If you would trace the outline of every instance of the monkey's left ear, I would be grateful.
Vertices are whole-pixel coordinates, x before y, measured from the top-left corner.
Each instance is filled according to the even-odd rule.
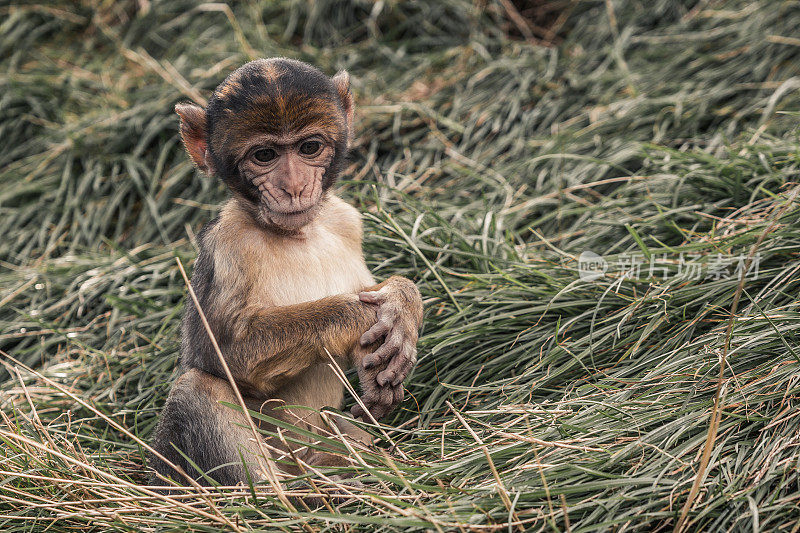
[[[175,105],[175,112],[179,115],[181,120],[180,129],[181,136],[185,147],[191,158],[197,167],[206,174],[211,175],[215,172],[209,156],[207,146],[207,126],[206,111],[201,107],[194,104],[185,103]]]
[[[341,71],[332,77],[332,81],[338,93],[341,104],[345,112],[347,129],[347,140],[349,146],[353,137],[354,102],[354,100],[349,88],[350,82],[349,74],[345,71]]]

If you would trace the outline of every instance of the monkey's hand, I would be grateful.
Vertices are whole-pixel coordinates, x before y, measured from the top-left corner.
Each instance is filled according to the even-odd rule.
[[[377,386],[393,389],[399,386],[402,391],[402,383],[408,375],[416,362],[416,345],[423,314],[423,308],[420,292],[411,280],[398,276],[393,276],[378,286],[378,290],[368,290],[360,293],[359,297],[362,302],[378,305],[377,322],[361,336],[360,342],[362,346],[368,346],[383,338],[383,343],[373,352],[363,357],[359,366],[360,379],[362,370],[381,369],[373,376]],[[388,396],[389,392],[383,391],[380,393]]]

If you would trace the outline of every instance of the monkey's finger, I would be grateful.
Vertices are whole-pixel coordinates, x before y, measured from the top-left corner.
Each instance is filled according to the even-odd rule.
[[[394,408],[394,391],[389,387],[383,387],[380,389],[380,397],[379,401],[375,406],[375,411],[373,415],[376,419],[380,419],[387,415]]]
[[[370,409],[372,416],[377,420],[384,418],[391,410],[391,406],[384,404],[378,404]]]
[[[389,386],[396,387],[401,385],[409,375],[414,366],[416,362],[416,357],[405,359],[401,362],[400,367],[393,375],[387,384]]]
[[[363,334],[360,339],[361,346],[366,346],[385,336],[390,329],[390,322],[385,320],[380,320]]]
[[[403,401],[404,397],[404,388],[402,385],[393,388],[393,395],[394,393],[393,403],[395,406],[400,404]]]
[[[417,351],[415,345],[411,352],[410,357],[405,360],[397,378],[395,381],[394,385],[401,385],[403,381],[407,378],[413,369],[417,362]]]
[[[379,400],[378,405],[385,407],[391,408],[393,405],[394,393],[391,387],[381,387],[379,390]]]
[[[351,408],[351,414],[356,418],[360,418],[366,421],[369,421],[369,417],[366,416],[366,412],[360,403],[358,403]],[[365,396],[361,398],[362,402],[368,411],[372,413],[374,409],[374,403],[369,399]]]
[[[385,301],[386,297],[385,293],[381,293],[380,291],[365,291],[360,293],[359,294],[359,298],[362,302],[375,304],[379,304]]]
[[[392,330],[388,335],[383,345],[382,345],[372,353],[365,356],[362,360],[362,365],[366,368],[370,368],[376,365],[384,363],[400,350],[402,346],[402,332],[398,332],[398,330]]]
[[[399,346],[393,343],[387,341],[373,353],[369,354],[362,359],[362,363],[365,369],[369,369],[379,365],[383,364],[393,356],[399,350]]]
[[[377,365],[381,363],[380,357],[375,355],[375,353],[372,353],[365,356],[362,360],[362,365],[364,369],[370,369]]]
[[[352,407],[350,411],[351,413],[354,418],[364,418],[365,413],[361,405],[357,404],[356,405]]]
[[[401,371],[400,376],[399,376],[396,384],[400,386],[404,380],[409,376],[414,367],[416,363],[416,357],[413,357],[405,362],[405,365]]]
[[[391,409],[394,397],[394,392],[389,388],[375,388],[362,396],[361,400],[369,411],[373,418],[378,420],[384,417]],[[364,411],[359,404],[350,409],[354,416],[359,416],[365,420],[369,420]]]
[[[384,386],[390,384],[395,387],[400,384],[404,380],[413,364],[409,365],[409,361],[414,361],[416,352],[415,346],[407,342],[403,342],[397,354],[389,363],[386,369],[379,373],[377,377],[377,381],[379,385]]]
[[[388,387],[393,384],[397,376],[397,371],[388,369],[383,371],[378,374],[376,379],[378,384],[382,387]]]

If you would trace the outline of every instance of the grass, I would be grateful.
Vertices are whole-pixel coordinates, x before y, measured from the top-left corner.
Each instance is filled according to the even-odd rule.
[[[4,369],[0,371],[0,526],[5,531],[86,530],[483,531],[799,531],[800,527],[800,230],[799,218],[800,5],[797,1],[685,0],[554,0],[525,6],[520,2],[277,1],[235,4],[231,9],[188,1],[90,2],[0,6],[0,344]],[[299,496],[314,490],[310,484],[286,483],[284,500],[268,485],[161,496],[144,487],[144,451],[177,364],[179,322],[186,290],[174,257],[191,267],[194,235],[226,196],[219,183],[196,174],[182,150],[172,106],[180,100],[204,98],[225,74],[252,57],[276,55],[305,59],[330,73],[345,67],[352,75],[358,106],[358,138],[341,191],[365,213],[365,255],[376,276],[405,275],[416,280],[427,302],[419,364],[407,385],[408,399],[374,431],[382,440],[374,450],[352,450],[353,471],[364,484],[348,502],[326,499],[326,507],[308,510]],[[579,278],[578,257],[588,249],[606,258],[607,274],[591,282]],[[621,275],[632,260],[643,262],[637,275]],[[741,284],[735,273],[750,257],[750,271]],[[731,262],[725,272],[713,276],[718,260]],[[315,488],[330,486],[320,471]]]

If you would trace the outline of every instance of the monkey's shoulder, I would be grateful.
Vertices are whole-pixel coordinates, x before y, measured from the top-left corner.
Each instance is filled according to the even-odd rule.
[[[266,234],[241,207],[236,201],[228,201],[222,208],[218,217],[208,223],[198,235],[198,240],[201,247],[201,256],[206,255],[217,265],[223,263],[228,265],[235,270],[237,265],[258,262],[260,258],[266,254],[271,247]]]
[[[202,251],[203,245],[205,242],[209,233],[213,231],[216,226],[220,224],[220,215],[218,215],[210,221],[205,224],[197,234],[196,239]]]
[[[200,232],[196,235],[196,240],[199,247],[199,252],[195,262],[192,274],[192,287],[202,301],[207,295],[207,290],[212,282],[214,277],[214,264],[211,250],[207,244],[207,236],[219,223],[219,217],[215,217],[213,220],[204,225]]]
[[[354,207],[337,196],[331,195],[322,214],[323,225],[331,231],[340,237],[349,245],[355,247],[357,247],[360,252],[363,234],[363,225],[360,212]]]

